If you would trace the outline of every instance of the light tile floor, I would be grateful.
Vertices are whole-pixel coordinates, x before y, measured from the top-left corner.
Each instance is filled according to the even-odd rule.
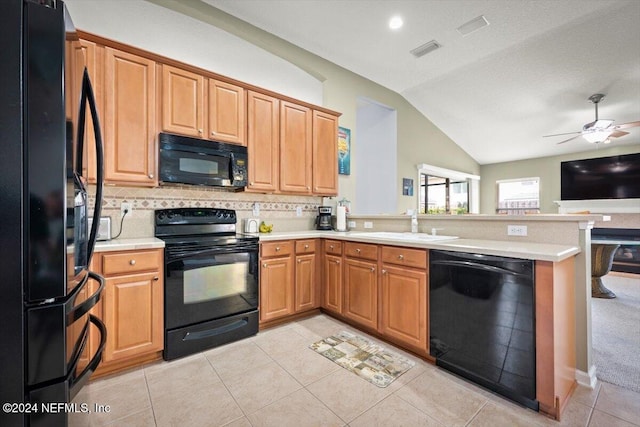
[[[264,331],[253,337],[171,362],[157,362],[129,372],[92,382],[81,391],[73,402],[80,403],[110,405],[109,413],[73,414],[69,426],[293,426],[493,426],[640,426],[640,394],[603,382],[593,390],[581,386],[577,389],[559,423],[515,404],[406,353],[416,362],[415,366],[386,388],[379,388],[345,370],[308,348],[309,344],[329,335],[345,330],[367,335],[324,315],[323,314]]]

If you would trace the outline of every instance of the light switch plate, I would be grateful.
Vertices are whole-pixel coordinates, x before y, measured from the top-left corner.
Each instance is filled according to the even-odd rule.
[[[373,222],[369,221],[365,221],[364,223],[364,227],[365,229],[369,229],[373,228]]]

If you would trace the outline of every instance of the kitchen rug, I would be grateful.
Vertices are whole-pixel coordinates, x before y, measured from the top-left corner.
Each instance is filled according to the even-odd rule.
[[[331,360],[335,363],[363,378],[375,385],[382,388],[386,387],[416,364],[414,362],[396,353],[390,351],[364,337],[344,331],[313,343],[308,347]]]

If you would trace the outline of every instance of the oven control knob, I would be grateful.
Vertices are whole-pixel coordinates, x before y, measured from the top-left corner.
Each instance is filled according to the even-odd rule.
[[[168,219],[172,219],[174,216],[174,214],[170,212],[168,214],[167,212],[167,217]]]
[[[164,220],[165,216],[163,213],[159,213],[161,214],[158,214],[157,219],[161,221]]]

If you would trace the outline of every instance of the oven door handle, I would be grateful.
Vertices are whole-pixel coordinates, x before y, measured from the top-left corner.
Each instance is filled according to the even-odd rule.
[[[166,249],[167,262],[171,262],[194,256],[200,256],[209,254],[214,255],[228,254],[237,253],[258,252],[258,248],[252,245],[252,247],[244,246],[220,247],[204,249],[199,251],[174,249]]]

